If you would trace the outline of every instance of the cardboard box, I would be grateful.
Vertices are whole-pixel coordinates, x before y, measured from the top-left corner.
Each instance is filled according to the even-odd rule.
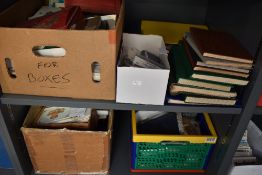
[[[10,28],[25,20],[32,15],[42,6],[43,1],[39,0],[20,0],[0,14],[0,43],[0,82],[4,93],[22,94],[48,96],[68,97],[86,99],[96,99],[115,100],[115,95],[116,73],[115,68],[122,32],[124,13],[122,8],[117,22],[116,29],[108,30],[96,30],[92,31],[80,30],[65,30],[43,29],[15,28]],[[51,57],[40,57],[33,54],[32,48],[36,46],[42,46],[45,45],[63,47],[66,51],[66,56],[57,58]],[[100,64],[101,76],[101,82],[94,82],[92,78],[92,63],[97,62]],[[16,76],[9,75],[6,63],[6,58],[9,58],[16,75]]]
[[[152,69],[133,67],[128,67],[120,66],[122,60],[120,59],[118,63],[117,70],[117,94],[116,101],[122,103],[148,104],[163,105],[165,98],[167,85],[169,76],[170,68],[168,61],[167,55],[161,59],[165,66],[165,69]],[[141,51],[144,50],[151,52],[155,55],[159,55],[160,52],[166,52],[165,45],[162,36],[152,35],[145,35],[131,34],[123,33],[123,42],[122,47],[135,48]]]
[[[106,174],[109,170],[112,127],[113,117],[113,113],[111,110],[108,125],[108,131],[103,132],[101,131],[80,131],[64,129],[43,129],[33,128],[32,125],[41,108],[36,106],[30,109],[22,128],[21,128],[34,169],[36,173],[46,174],[50,173],[51,174]]]

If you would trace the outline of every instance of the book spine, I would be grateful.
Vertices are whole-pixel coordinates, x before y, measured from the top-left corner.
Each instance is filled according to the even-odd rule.
[[[226,105],[230,106],[235,105],[236,101],[237,100],[227,100],[223,99],[211,98],[203,98],[199,97],[187,96],[185,100],[186,103],[195,104],[202,104],[203,106],[203,104],[207,105],[205,104],[214,105]]]
[[[237,77],[248,78],[249,74],[244,73],[236,72],[225,70],[210,68],[203,67],[199,66],[200,67],[195,67],[194,69],[195,71],[206,72],[219,74],[224,75],[236,76]]]
[[[211,76],[198,74],[193,74],[192,77],[193,78],[206,80],[218,82],[223,83],[225,83],[237,85],[244,86],[248,84],[248,81],[246,80],[241,80],[228,78],[222,77]]]
[[[243,63],[252,64],[253,62],[253,60],[248,60],[237,57],[232,56],[228,56],[219,54],[209,53],[203,53],[203,56],[206,57],[210,57],[214,58],[219,59],[230,61],[240,62]]]
[[[252,64],[248,64],[234,63],[230,62],[214,61],[206,61],[205,63],[209,65],[213,65],[222,66],[232,67],[244,69],[250,69],[252,68]]]
[[[224,98],[233,98],[237,96],[236,92],[229,92],[214,90],[203,88],[199,88],[193,87],[174,84],[172,84],[170,88],[170,93],[171,95],[175,95],[180,93],[191,94],[199,94],[205,96],[219,97]]]
[[[199,87],[205,87],[205,88],[218,90],[225,91],[231,91],[232,87],[230,86],[217,84],[212,82],[208,82],[208,83],[201,80],[202,81],[199,81],[187,79],[180,78],[177,83],[179,84],[192,86]]]
[[[199,62],[198,60],[197,65],[197,66],[201,66],[206,67],[220,69],[225,70],[239,72],[244,73],[248,73],[251,71],[244,69],[237,68],[231,67],[222,66],[210,65],[206,64],[202,62]]]

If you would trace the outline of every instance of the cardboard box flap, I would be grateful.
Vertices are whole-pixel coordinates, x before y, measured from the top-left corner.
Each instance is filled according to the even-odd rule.
[[[117,48],[115,57],[117,58],[117,57],[119,53],[119,51],[121,47],[121,42],[123,30],[124,21],[125,13],[125,4],[123,0],[122,3],[120,10],[120,13],[117,20],[116,27],[116,48]]]
[[[32,126],[35,121],[41,113],[43,111],[43,107],[41,106],[31,106],[28,112],[27,116],[24,121],[23,126],[23,127],[27,128],[32,127],[34,126]]]

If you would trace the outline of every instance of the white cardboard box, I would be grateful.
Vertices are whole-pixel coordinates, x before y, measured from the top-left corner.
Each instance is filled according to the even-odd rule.
[[[160,105],[164,104],[167,86],[169,76],[170,68],[168,61],[167,51],[162,37],[155,35],[147,35],[131,34],[123,33],[123,41],[122,48],[135,48],[141,51],[144,50],[148,51],[160,57],[165,66],[165,69],[152,69],[133,67],[125,67],[121,66],[121,57],[118,63],[117,70],[117,92],[116,101],[122,103],[147,104]]]

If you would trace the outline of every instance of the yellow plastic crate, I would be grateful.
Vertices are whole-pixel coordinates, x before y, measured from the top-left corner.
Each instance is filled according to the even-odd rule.
[[[205,113],[203,114],[211,135],[168,135],[148,134],[138,134],[137,131],[136,112],[134,111],[132,111],[132,126],[133,142],[157,142],[157,143],[166,141],[175,142],[181,142],[198,143],[202,143],[215,144],[217,139],[217,135],[208,113]]]
[[[169,22],[151,21],[143,20],[141,24],[141,30],[143,34],[149,34],[160,35],[163,37],[166,44],[177,44],[183,37],[185,32],[189,32],[190,27],[194,27],[202,29],[208,29],[207,26],[203,25],[186,24],[180,23]]]

